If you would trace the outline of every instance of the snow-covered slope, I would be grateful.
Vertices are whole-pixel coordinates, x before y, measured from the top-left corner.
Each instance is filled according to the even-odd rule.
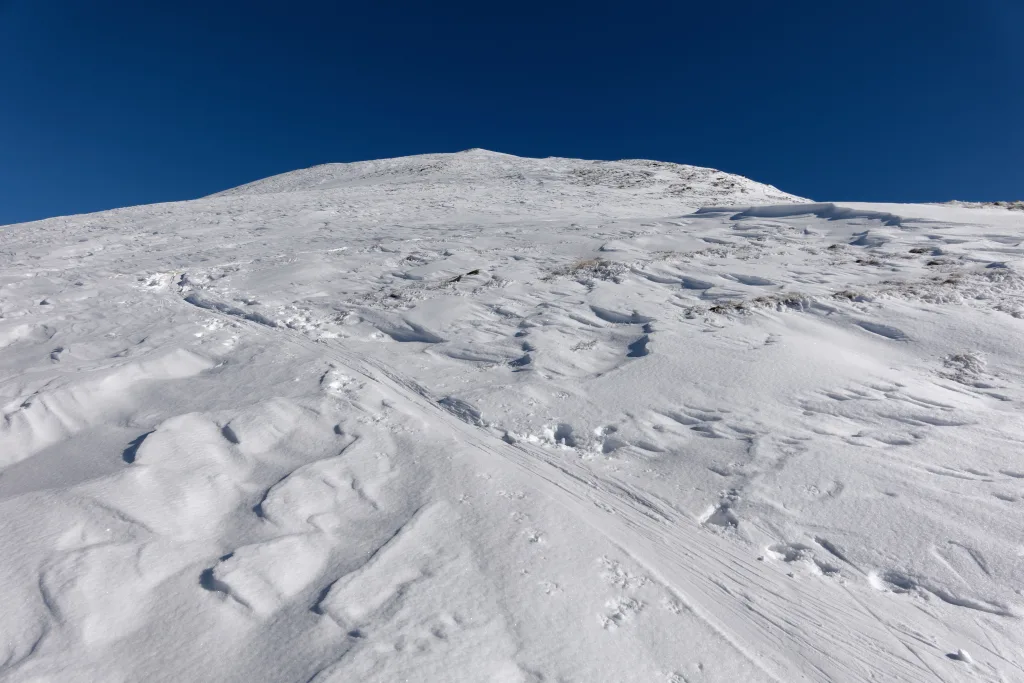
[[[552,209],[592,207],[610,203],[649,208],[654,201],[668,201],[673,208],[681,202],[698,207],[722,202],[753,204],[802,202],[806,200],[743,177],[707,168],[647,160],[597,161],[557,158],[535,159],[518,157],[477,148],[454,154],[431,154],[343,164],[328,164],[279,175],[231,189],[213,196],[232,197],[290,192],[320,192],[343,189],[347,200],[380,202],[385,193],[392,204],[404,205],[416,201],[478,211],[482,209],[522,212],[522,204],[545,204]]]
[[[1024,214],[1000,208],[810,203],[742,178],[673,164],[526,159],[473,151],[306,169],[191,202],[147,206],[0,228],[0,679],[7,681],[1024,681],[1024,367]]]

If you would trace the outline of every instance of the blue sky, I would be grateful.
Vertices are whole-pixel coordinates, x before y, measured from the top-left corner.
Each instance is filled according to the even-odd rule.
[[[614,159],[642,157],[717,167],[818,199],[901,201],[1024,199],[1024,4],[1017,0],[928,0],[665,2],[304,2],[0,0],[0,224],[135,204],[194,198],[262,177],[319,163],[483,147],[512,154]]]

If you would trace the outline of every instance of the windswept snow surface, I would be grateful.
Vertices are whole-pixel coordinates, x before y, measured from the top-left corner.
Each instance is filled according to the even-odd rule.
[[[7,681],[583,682],[600,681],[1024,681],[1024,213],[997,208],[809,203],[744,178],[673,164],[525,159],[478,151],[312,168],[190,202],[139,207],[0,228],[0,679]]]

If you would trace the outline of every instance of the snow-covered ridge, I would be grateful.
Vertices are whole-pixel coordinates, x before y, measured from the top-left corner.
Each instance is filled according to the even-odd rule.
[[[953,200],[945,203],[947,205],[968,208],[1000,208],[1012,211],[1024,211],[1024,201],[1001,201],[979,202]]]
[[[503,189],[515,196],[525,192],[542,193],[559,192],[582,195],[633,193],[648,199],[665,198],[696,206],[719,203],[765,204],[808,201],[770,186],[736,175],[702,167],[647,160],[598,161],[562,158],[526,158],[479,149],[456,153],[430,154],[350,163],[326,164],[273,176],[218,193],[212,196],[233,196],[310,191],[345,190],[351,193],[386,185],[391,192],[412,187],[437,192],[451,187],[463,191],[473,188]]]

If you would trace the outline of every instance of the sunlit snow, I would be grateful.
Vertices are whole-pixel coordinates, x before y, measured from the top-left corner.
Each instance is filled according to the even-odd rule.
[[[1000,206],[814,203],[735,175],[659,162],[532,159],[474,151],[314,167],[190,202],[144,206],[0,227],[0,679],[5,681],[468,682],[1024,681],[1024,213]]]

